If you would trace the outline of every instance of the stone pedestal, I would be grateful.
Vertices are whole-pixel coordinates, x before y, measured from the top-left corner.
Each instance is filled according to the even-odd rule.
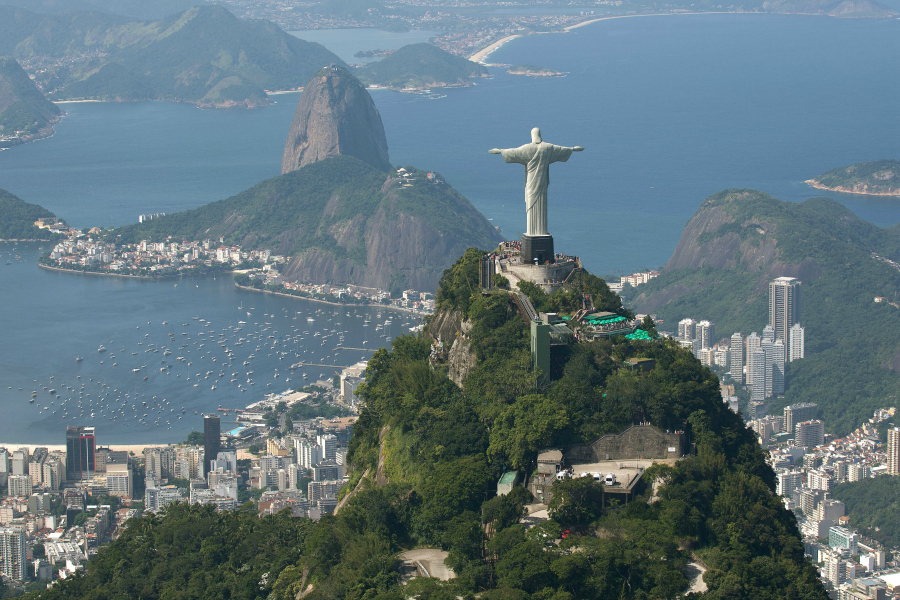
[[[521,238],[522,246],[521,254],[523,263],[534,265],[535,264],[542,265],[549,261],[553,263],[554,257],[554,246],[553,237],[550,235],[530,236],[524,233]]]

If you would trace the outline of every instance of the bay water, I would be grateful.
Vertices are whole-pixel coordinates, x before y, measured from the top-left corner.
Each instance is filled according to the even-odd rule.
[[[900,69],[900,20],[846,20],[823,17],[759,15],[685,15],[611,19],[559,34],[528,36],[511,41],[489,56],[491,63],[534,64],[566,73],[564,78],[533,78],[508,75],[500,66],[471,88],[445,90],[442,99],[375,89],[371,93],[384,121],[392,163],[438,171],[511,239],[524,229],[523,169],[486,152],[528,143],[531,126],[541,127],[546,142],[586,147],[567,162],[553,165],[549,218],[558,249],[580,256],[593,273],[608,274],[662,266],[671,254],[685,224],[705,197],[725,188],[751,187],[794,202],[821,194],[801,182],[828,169],[861,161],[900,157],[900,82],[890,75]],[[202,317],[218,335],[243,320],[267,341],[285,335],[302,318],[317,317],[293,351],[324,350],[315,333],[345,332],[346,346],[367,347],[387,340],[363,327],[366,313],[373,327],[379,319],[369,311],[337,309],[298,300],[259,296],[234,289],[228,276],[179,283],[78,276],[38,270],[39,244],[0,245],[0,286],[4,341],[0,354],[0,441],[60,443],[66,424],[97,424],[100,443],[177,441],[201,425],[197,414],[244,403],[286,381],[282,346],[241,354],[240,368],[249,355],[273,354],[234,383],[231,374],[212,391],[212,355],[174,365],[172,375],[139,373],[168,348]],[[225,198],[279,173],[281,155],[298,94],[281,94],[271,107],[257,110],[203,110],[175,103],[83,103],[62,105],[67,112],[54,137],[0,153],[0,187],[50,209],[76,227],[133,223],[139,214],[183,210]],[[900,203],[892,198],[829,194],[866,220],[885,226],[900,222]],[[30,399],[31,392],[48,401],[49,377],[77,390],[90,377],[109,395],[91,397],[78,412]],[[319,41],[344,58],[370,45],[343,31],[314,33]],[[349,365],[367,352],[333,350],[337,338],[329,338],[329,361]],[[167,399],[154,413],[129,409],[135,397]],[[240,319],[250,294],[255,314],[277,315],[282,321]],[[103,343],[116,357],[116,369],[96,350]],[[393,317],[394,336],[407,319]],[[321,367],[307,377],[334,374]]]

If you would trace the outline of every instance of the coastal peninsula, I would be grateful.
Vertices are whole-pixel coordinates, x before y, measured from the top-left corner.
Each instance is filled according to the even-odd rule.
[[[816,189],[855,194],[887,196],[900,196],[900,160],[881,160],[871,162],[859,163],[845,167],[833,169],[804,182]]]
[[[507,74],[534,77],[561,77],[566,75],[561,72],[533,65],[519,65],[511,67],[507,70]]]

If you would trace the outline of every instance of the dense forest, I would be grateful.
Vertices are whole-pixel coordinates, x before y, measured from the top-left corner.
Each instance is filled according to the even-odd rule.
[[[91,98],[109,100],[165,100],[195,102],[202,106],[257,106],[269,103],[265,90],[281,90],[303,87],[317,70],[330,64],[344,65],[342,60],[319,44],[304,41],[285,32],[271,22],[261,20],[241,21],[222,6],[201,6],[151,22],[134,21],[98,12],[77,12],[49,15],[6,6],[0,8],[0,53],[27,60],[42,56],[54,58],[60,64],[37,72],[35,81],[51,99]]]
[[[40,229],[33,224],[36,220],[42,218],[54,218],[54,214],[43,207],[25,202],[7,191],[0,188],[0,239],[23,239],[54,240],[63,238],[62,234],[55,234],[46,229]]]
[[[683,349],[667,340],[632,341],[622,338],[571,346],[562,374],[546,387],[536,387],[530,361],[527,328],[503,290],[484,296],[478,289],[478,264],[483,253],[472,249],[443,274],[438,295],[441,315],[453,315],[472,324],[468,337],[478,361],[460,388],[448,379],[441,364],[432,364],[430,330],[442,317],[436,316],[422,336],[402,336],[373,356],[359,391],[364,404],[349,447],[350,484],[344,488],[344,507],[315,523],[281,514],[259,519],[247,506],[234,513],[215,514],[210,507],[172,506],[162,515],[132,520],[121,537],[88,562],[85,573],[63,581],[34,598],[272,598],[401,600],[409,597],[555,600],[676,597],[688,589],[688,562],[703,560],[708,598],[759,598],[826,599],[813,567],[806,561],[794,518],[773,493],[774,476],[751,432],[722,404],[716,377]],[[643,475],[660,483],[656,499],[600,508],[595,501],[603,488],[588,478],[557,483],[547,522],[529,529],[519,522],[530,494],[523,488],[495,497],[495,481],[510,467],[531,473],[539,448],[584,440],[631,425],[637,417],[664,428],[684,426],[697,453],[671,466],[654,466]],[[401,588],[397,553],[421,545],[443,548],[457,577],[447,582],[420,578]],[[585,273],[579,285],[601,309],[625,312],[603,281]],[[624,360],[633,357],[654,358],[657,366],[648,373],[621,368]],[[564,293],[537,300],[564,307]]]
[[[841,484],[832,490],[833,497],[845,503],[853,527],[859,528],[860,533],[872,538],[891,548],[900,547],[900,477],[881,476],[873,479],[866,479],[856,482]]]
[[[775,414],[786,404],[809,401],[820,405],[829,433],[846,434],[869,417],[874,409],[896,405],[896,391],[900,382],[900,340],[891,332],[900,327],[900,310],[889,302],[900,303],[900,270],[873,255],[900,261],[900,227],[880,228],[859,218],[841,204],[827,198],[815,198],[799,203],[783,202],[755,190],[726,190],[707,199],[686,227],[679,245],[660,276],[625,294],[636,311],[654,313],[666,322],[660,329],[674,330],[679,320],[688,317],[714,321],[719,338],[738,333],[761,332],[768,321],[768,282],[778,276],[794,276],[802,280],[802,321],[805,331],[806,359],[786,365],[786,397],[769,407]],[[874,303],[875,296],[885,297],[888,302]]]
[[[437,87],[447,85],[470,85],[470,78],[486,76],[488,72],[484,66],[447,52],[429,43],[420,43],[404,46],[383,59],[356,70],[355,74],[366,84],[399,89],[410,87],[420,88],[425,87]]]
[[[0,135],[13,135],[16,131],[34,134],[56,122],[62,111],[54,104],[45,98],[15,59],[8,57],[0,57]]]

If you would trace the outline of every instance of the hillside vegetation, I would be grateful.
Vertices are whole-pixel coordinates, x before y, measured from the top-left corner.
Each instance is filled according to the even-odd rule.
[[[39,205],[27,203],[5,190],[0,189],[0,239],[24,239],[55,240],[64,237],[60,234],[55,234],[46,229],[41,229],[35,226],[34,222],[41,218],[51,218],[56,217],[53,213]]]
[[[768,321],[768,282],[778,276],[794,276],[802,280],[802,323],[806,329],[806,359],[787,364],[785,399],[774,403],[769,412],[776,412],[786,403],[808,401],[820,404],[829,432],[843,434],[855,428],[877,408],[895,405],[900,376],[900,340],[893,333],[900,325],[900,310],[889,302],[900,303],[900,270],[871,254],[900,261],[900,227],[881,228],[860,219],[833,199],[817,198],[800,203],[781,202],[761,192],[750,190],[726,190],[707,199],[691,219],[661,276],[628,293],[628,303],[637,312],[655,313],[666,322],[662,329],[672,330],[682,317],[705,318],[716,323],[718,336],[727,337],[736,332],[761,331]],[[875,296],[884,296],[888,302],[875,303]]]
[[[851,193],[881,195],[900,195],[900,160],[882,160],[872,162],[860,163],[845,167],[833,169],[806,182],[817,188]]]
[[[329,64],[344,64],[338,57],[317,43],[306,42],[288,34],[272,23],[263,20],[241,21],[221,6],[199,6],[157,21],[142,22],[96,12],[76,12],[53,15],[39,14],[7,6],[0,8],[0,54],[9,54],[39,66],[49,62],[50,67],[37,69],[36,82],[51,99],[90,98],[108,100],[165,100],[195,102],[202,106],[257,106],[269,103],[265,91],[302,87],[318,69]]]
[[[0,57],[0,135],[11,135],[17,132],[24,132],[26,136],[52,132],[51,124],[59,120],[61,110],[41,93],[15,59],[8,57]]]
[[[710,567],[704,578],[710,598],[825,600],[813,566],[805,561],[794,518],[772,492],[774,476],[752,434],[720,401],[717,378],[672,341],[630,341],[623,338],[571,347],[562,376],[546,388],[535,389],[526,326],[503,290],[486,296],[478,291],[477,265],[483,253],[470,248],[443,276],[439,293],[442,308],[425,333],[451,315],[471,322],[470,341],[479,361],[461,389],[430,363],[430,337],[402,336],[373,356],[360,389],[363,407],[348,449],[351,481],[339,512],[315,523],[282,515],[257,519],[246,509],[218,516],[209,508],[173,506],[163,516],[131,520],[124,534],[87,563],[86,572],[60,582],[38,596],[44,599],[130,597],[321,599],[401,600],[412,597],[555,600],[676,597],[687,589],[686,566],[693,552]],[[658,500],[649,504],[646,498],[601,509],[595,501],[601,488],[589,478],[557,483],[548,522],[528,530],[519,521],[530,494],[521,487],[502,497],[494,497],[495,482],[505,469],[519,467],[530,474],[539,448],[584,439],[631,425],[638,416],[661,427],[685,427],[698,453],[670,467],[654,466],[644,476],[661,482]],[[422,545],[444,548],[457,577],[446,583],[421,578],[401,587],[397,553]],[[585,273],[580,285],[595,292],[597,308],[624,310],[602,280]],[[624,358],[654,357],[657,366],[648,374],[621,368]]]
[[[471,78],[487,76],[488,72],[484,66],[447,52],[429,43],[419,43],[405,46],[381,60],[370,64],[356,71],[357,76],[367,84],[398,89],[409,88],[428,88],[433,87],[471,85]]]
[[[285,277],[307,282],[341,284],[351,283],[386,289],[402,285],[421,290],[434,291],[440,273],[469,245],[495,246],[502,238],[484,217],[466,199],[439,178],[428,180],[425,173],[410,167],[406,170],[415,181],[405,187],[394,174],[390,176],[351,156],[337,156],[262,182],[236,196],[195,209],[114,230],[113,235],[125,244],[146,240],[161,241],[168,237],[193,240],[224,238],[227,245],[238,244],[247,250],[265,248],[294,258],[284,269]]]
[[[859,528],[867,536],[880,542],[890,549],[900,546],[900,477],[881,476],[874,479],[866,479],[856,482],[842,484],[833,489],[832,493],[835,498],[845,503],[852,525]]]

